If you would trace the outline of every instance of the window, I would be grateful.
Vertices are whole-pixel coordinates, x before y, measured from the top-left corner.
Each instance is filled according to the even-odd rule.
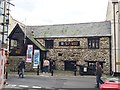
[[[17,40],[11,40],[11,47],[17,47]]]
[[[59,41],[59,46],[79,46],[80,45],[80,41],[61,41],[60,43]]]
[[[45,40],[45,47],[48,49],[53,49],[54,43],[54,41],[52,40]]]
[[[64,54],[62,53],[58,53],[58,56],[62,56]]]
[[[97,37],[90,37],[92,38],[88,38],[88,48],[93,49],[99,49],[99,38]]]

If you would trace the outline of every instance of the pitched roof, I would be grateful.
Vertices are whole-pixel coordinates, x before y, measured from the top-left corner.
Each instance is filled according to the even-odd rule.
[[[27,37],[39,48],[43,51],[44,51],[48,50],[40,43],[35,40],[34,37],[30,36]]]
[[[26,28],[24,28],[24,31],[26,31],[26,34],[29,35],[31,35],[29,34],[33,31],[36,38],[47,37],[81,37],[96,36],[111,36],[111,25],[110,21],[104,21],[102,22],[98,22],[84,23],[68,24],[51,25],[35,26],[26,26]]]

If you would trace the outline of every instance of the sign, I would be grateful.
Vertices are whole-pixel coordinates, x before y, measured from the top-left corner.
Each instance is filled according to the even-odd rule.
[[[59,46],[79,46],[80,45],[80,41],[61,41],[63,42],[59,42]]]
[[[33,52],[33,45],[28,45],[27,47],[27,51],[26,62],[32,62]]]
[[[116,62],[116,65],[120,65],[120,62]]]
[[[37,68],[38,64],[39,66],[40,60],[40,50],[34,50],[34,59],[33,64],[33,68]]]
[[[87,66],[86,68],[85,66],[83,71],[86,72],[87,72]]]

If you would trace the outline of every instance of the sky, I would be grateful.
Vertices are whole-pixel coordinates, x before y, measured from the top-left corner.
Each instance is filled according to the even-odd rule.
[[[16,6],[10,6],[11,11],[10,12],[13,18],[27,25],[45,25],[62,24],[79,23],[94,22],[105,21],[106,19],[106,14],[107,10],[108,0],[11,0],[11,3],[15,5]]]

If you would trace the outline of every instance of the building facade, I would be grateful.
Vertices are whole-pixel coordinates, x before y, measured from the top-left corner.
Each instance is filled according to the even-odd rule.
[[[29,26],[21,27],[20,25],[16,25],[18,26],[14,28],[9,37],[10,41],[10,45],[13,43],[11,43],[12,40],[14,39],[16,42],[21,41],[18,39],[22,39],[21,42],[22,40],[23,43],[25,34],[27,38],[25,42],[26,42],[24,49],[26,51],[26,47],[28,43],[28,39],[29,40],[33,43],[29,43],[35,45],[32,45],[40,49],[41,53],[43,53],[44,54],[40,55],[42,57],[40,61],[43,62],[43,59],[46,58],[51,59],[55,61],[55,65],[56,69],[61,70],[72,70],[73,68],[73,63],[75,63],[78,65],[84,65],[88,64],[85,62],[88,61],[92,63],[90,64],[95,64],[96,60],[97,61],[101,62],[103,68],[106,74],[111,72],[111,24],[109,21],[105,21],[103,22],[97,22],[85,23],[67,24],[54,25],[36,26]],[[18,32],[19,29],[23,35],[19,33],[21,37],[22,38],[16,38],[15,39],[15,34],[16,36],[18,35],[14,32]],[[10,52],[11,51],[14,51],[15,47],[22,46],[24,45],[22,45],[16,44],[14,48],[10,46]],[[39,44],[45,48],[45,50],[42,50],[43,48],[36,46],[38,45],[34,42],[37,41],[38,43]],[[34,39],[30,39],[30,36],[34,36],[31,38],[34,38],[35,41],[32,40]],[[25,51],[25,54],[23,55],[24,57],[26,53]],[[14,53],[13,55],[18,55]],[[12,52],[11,52],[11,56],[12,56]],[[42,65],[42,63],[39,64]],[[11,37],[13,37],[14,35],[14,38]]]

